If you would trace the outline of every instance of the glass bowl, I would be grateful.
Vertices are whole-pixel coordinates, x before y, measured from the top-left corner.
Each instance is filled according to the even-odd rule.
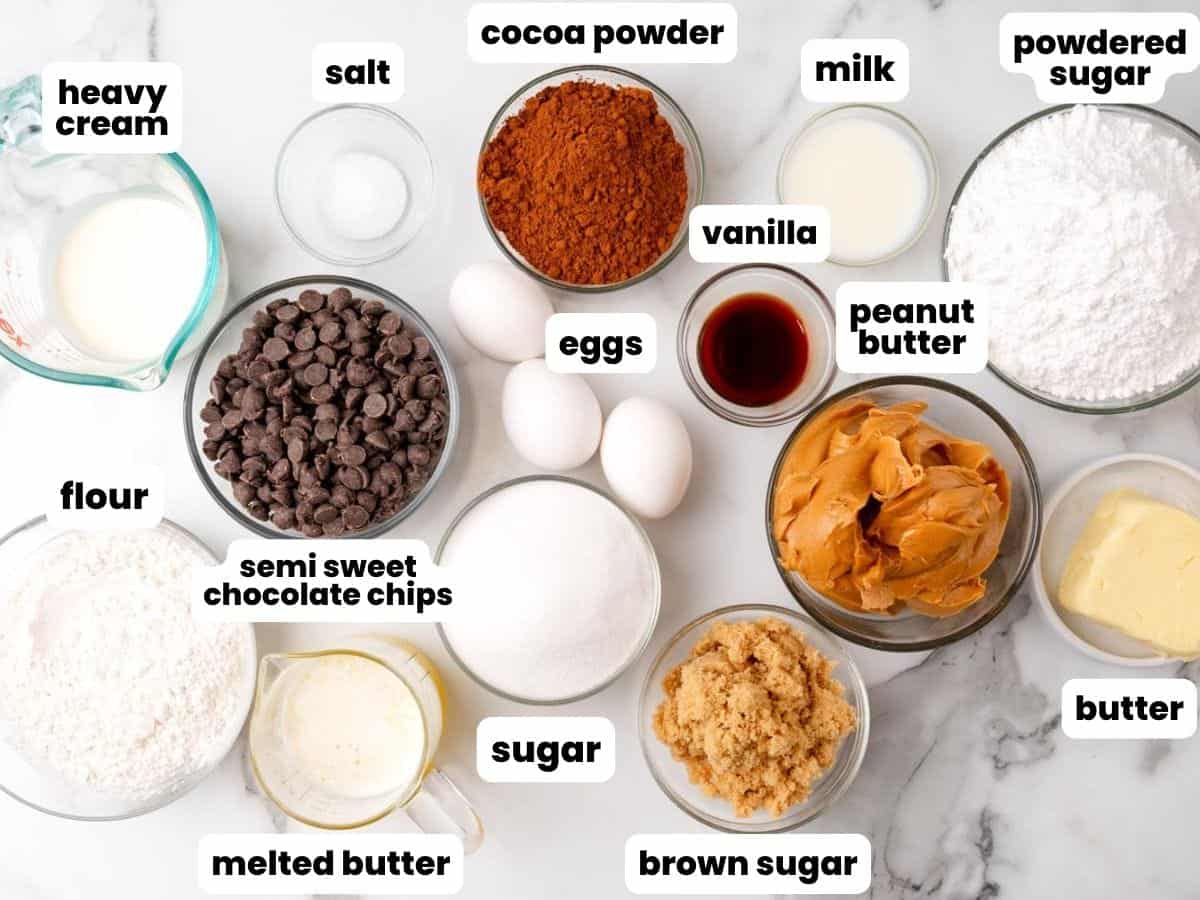
[[[1050,394],[1025,384],[989,361],[988,367],[999,379],[1022,395],[1050,407],[1068,412],[1095,415],[1118,414],[1150,408],[1182,394],[1200,383],[1200,363],[1173,383],[1143,394],[1115,400],[1093,401],[1065,398]],[[953,281],[946,258],[954,214],[964,189],[979,166],[1006,139],[1032,122],[1071,109],[1074,103],[1045,108],[1025,117],[1006,129],[984,147],[966,170],[951,199],[943,232],[941,262],[942,280]],[[1096,108],[1104,114],[1129,116],[1146,121],[1176,138],[1191,151],[1194,158],[1200,163],[1200,133],[1174,118],[1155,109],[1137,105],[1097,104]]]
[[[476,683],[493,694],[511,701],[536,706],[553,706],[569,704],[597,694],[615,683],[642,655],[649,643],[655,629],[661,608],[661,574],[656,553],[647,533],[639,521],[611,496],[597,487],[573,478],[555,475],[533,475],[515,478],[498,484],[481,493],[464,506],[450,523],[437,548],[434,560],[435,565],[440,565],[445,551],[456,529],[473,509],[494,495],[514,486],[534,482],[556,482],[586,489],[607,500],[620,512],[643,543],[653,567],[653,585],[652,608],[644,634],[627,660],[606,679],[585,691],[574,695],[551,699],[522,697],[505,691],[495,686],[474,672],[457,653],[443,625],[439,623],[436,627],[449,656]]]
[[[662,649],[648,671],[641,692],[638,711],[638,731],[643,754],[653,779],[670,799],[686,814],[710,827],[729,832],[758,834],[790,831],[816,818],[847,791],[860,769],[868,743],[870,711],[866,684],[844,645],[806,615],[784,607],[762,604],[747,604],[726,607],[710,612],[684,626]],[[736,818],[728,801],[708,796],[690,782],[685,764],[674,759],[669,749],[654,734],[653,716],[662,699],[662,684],[667,674],[684,660],[714,621],[756,621],[766,617],[779,618],[803,633],[808,643],[836,664],[833,675],[845,687],[844,698],[854,709],[859,720],[856,729],[842,740],[834,765],[817,780],[808,799],[776,817],[761,810],[746,818]]]
[[[424,226],[435,203],[435,177],[432,157],[420,134],[405,119],[383,107],[359,104],[344,104],[327,107],[303,120],[284,142],[276,162],[275,183],[277,204],[286,229],[305,250],[328,263],[352,266],[374,263],[393,256],[414,239]],[[326,211],[322,209],[321,191],[330,184],[332,164],[343,152],[365,152],[388,161],[401,173],[408,194],[403,214],[391,229],[380,236],[359,240],[343,235],[330,225]]]
[[[782,448],[769,478],[765,508],[766,537],[770,553],[784,582],[798,603],[821,624],[848,641],[873,649],[889,651],[925,651],[968,637],[998,615],[1020,588],[1030,570],[1037,551],[1042,519],[1042,501],[1034,462],[1022,439],[998,411],[976,396],[948,382],[918,377],[892,377],[864,381],[831,395],[796,426]],[[986,444],[1006,470],[1011,486],[1011,502],[1008,522],[997,557],[985,573],[986,593],[980,600],[954,615],[935,619],[906,609],[895,615],[856,612],[845,608],[816,591],[797,573],[785,570],[779,563],[772,527],[773,497],[780,470],[791,447],[811,419],[837,403],[853,398],[867,398],[882,406],[908,401],[923,401],[929,406],[923,418],[950,433]]]
[[[701,199],[704,185],[704,166],[702,149],[693,125],[673,99],[653,83],[627,70],[604,66],[576,66],[555,70],[532,80],[521,87],[504,102],[489,124],[480,147],[480,157],[508,119],[520,112],[527,100],[545,88],[571,81],[591,81],[615,86],[631,86],[645,89],[653,95],[661,115],[671,126],[676,138],[683,148],[688,179],[688,197],[681,223],[672,243],[653,265],[629,279],[608,284],[576,284],[557,280],[546,275],[529,263],[492,223],[483,198],[479,196],[480,211],[487,229],[501,251],[517,266],[542,283],[560,290],[584,294],[595,294],[626,288],[656,275],[674,258],[687,243],[688,216]]]
[[[910,119],[885,107],[869,104],[848,104],[822,111],[809,118],[789,142],[780,159],[776,179],[776,192],[780,203],[797,202],[785,200],[784,177],[790,156],[804,138],[815,130],[838,119],[857,118],[878,122],[893,129],[909,139],[922,158],[929,187],[927,200],[916,227],[906,241],[881,256],[867,259],[840,258],[831,253],[828,262],[847,267],[870,267],[896,258],[916,244],[926,230],[936,205],[939,186],[939,175],[933,151],[923,134]]]
[[[303,538],[299,532],[281,530],[269,521],[259,521],[248,514],[234,497],[230,483],[215,472],[212,464],[202,453],[204,437],[199,414],[209,397],[208,384],[222,358],[238,351],[243,330],[251,326],[255,311],[277,297],[294,298],[307,288],[327,293],[338,287],[348,287],[357,296],[378,300],[397,312],[406,321],[411,321],[429,340],[440,365],[448,396],[449,416],[447,435],[441,457],[426,483],[410,502],[393,516],[358,532],[347,532],[339,538],[370,538],[380,536],[411,515],[427,499],[448,467],[459,431],[461,401],[456,377],[447,352],[431,327],[415,309],[387,290],[360,279],[334,275],[312,275],[291,278],[272,283],[252,293],[229,311],[213,330],[193,362],[185,389],[183,411],[186,442],[195,468],[208,493],[234,520],[260,537],[271,538]]]
[[[826,393],[835,375],[835,324],[833,308],[825,294],[808,278],[783,266],[764,264],[746,264],[727,269],[707,280],[695,292],[682,313],[677,332],[677,352],[680,368],[693,394],[711,411],[728,421],[747,426],[772,426],[791,420],[802,414]],[[789,396],[771,405],[760,407],[741,406],[727,399],[713,389],[702,372],[699,359],[699,340],[706,321],[716,307],[732,297],[753,292],[772,294],[788,303],[803,322],[808,339],[809,360],[802,382]]]
[[[85,789],[32,763],[10,742],[7,726],[0,733],[0,790],[29,807],[57,817],[83,821],[108,821],[132,818],[160,809],[187,794],[217,768],[237,742],[253,701],[257,667],[257,652],[253,625],[242,624],[248,636],[241,696],[237,711],[227,730],[214,745],[219,749],[205,766],[151,796],[114,794]],[[44,516],[26,523],[0,538],[0,561],[10,587],[22,583],[31,560],[39,547],[69,531],[50,524]],[[214,554],[192,534],[164,518],[158,528],[195,550],[198,557],[211,564],[219,562]]]

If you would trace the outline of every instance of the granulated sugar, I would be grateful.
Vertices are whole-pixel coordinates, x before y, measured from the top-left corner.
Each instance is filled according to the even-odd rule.
[[[1200,364],[1200,164],[1186,145],[1163,127],[1127,113],[1080,106],[1031,122],[1001,142],[976,169],[954,209],[946,256],[951,278],[996,287],[990,322],[990,362],[1016,381],[1059,398],[1096,401],[1130,398],[1170,384]]]
[[[468,512],[455,529],[441,556],[441,564],[486,574],[492,590],[483,596],[496,606],[489,610],[469,610],[444,628],[453,651],[477,677],[501,691],[528,700],[555,701],[577,696],[605,684],[633,659],[654,624],[658,564],[637,527],[614,503],[592,490],[570,482],[541,480],[520,483],[501,489]]]
[[[87,787],[137,796],[154,794],[207,767],[230,744],[247,696],[250,632],[244,625],[203,625],[193,621],[188,600],[191,565],[204,560],[194,546],[176,535],[161,529],[131,532],[67,533],[41,547],[29,564],[27,577],[0,600],[0,718],[11,741],[31,762]]]

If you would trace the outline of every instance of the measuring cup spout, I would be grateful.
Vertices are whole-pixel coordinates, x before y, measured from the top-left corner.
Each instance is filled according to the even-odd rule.
[[[120,378],[121,386],[129,390],[146,392],[154,390],[161,386],[166,380],[169,370],[164,360],[159,361],[143,369]]]
[[[255,702],[255,713],[262,709],[262,701],[271,687],[286,668],[292,664],[293,658],[290,654],[270,653],[262,656],[259,663]]]

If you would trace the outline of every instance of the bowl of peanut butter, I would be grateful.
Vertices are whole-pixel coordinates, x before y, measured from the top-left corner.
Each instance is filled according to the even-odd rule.
[[[847,640],[875,649],[897,651],[927,650],[961,639],[995,619],[1021,586],[1035,557],[1041,522],[1041,501],[1036,472],[1029,450],[1008,421],[982,399],[946,381],[899,376],[860,382],[826,399],[795,427],[785,444],[772,471],[766,506],[767,539],[779,573],[797,602],[820,623]]]

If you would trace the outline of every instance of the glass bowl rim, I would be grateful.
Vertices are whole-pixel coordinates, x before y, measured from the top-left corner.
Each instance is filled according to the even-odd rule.
[[[504,100],[487,125],[476,159],[474,190],[486,230],[505,257],[520,269],[547,287],[581,295],[595,295],[628,288],[657,275],[679,255],[688,240],[689,217],[692,210],[703,202],[705,183],[705,165],[702,145],[694,125],[678,103],[665,91],[655,83],[626,69],[614,66],[586,64],[562,67],[542,74],[524,83]],[[648,90],[654,95],[656,102],[664,103],[682,123],[685,155],[694,150],[696,169],[696,201],[685,208],[680,227],[673,245],[645,270],[623,281],[597,285],[575,284],[554,279],[542,273],[512,250],[493,224],[478,186],[478,164],[499,127],[515,114],[507,112],[522,96],[564,75],[593,73],[598,72],[630,82],[635,86]]]
[[[83,822],[107,822],[133,819],[167,807],[190,793],[204,781],[223,763],[240,739],[251,711],[257,686],[257,664],[250,682],[249,702],[241,704],[240,724],[231,743],[210,765],[203,767],[184,780],[184,786],[152,799],[147,803],[119,815],[90,816],[67,813],[38,804],[0,783],[0,791],[25,806],[38,812],[61,819]],[[221,561],[208,545],[193,533],[164,515],[155,529],[164,529],[192,545],[211,564],[216,565]],[[9,540],[50,522],[44,513],[17,526],[0,535],[0,548],[7,544]],[[258,643],[253,623],[242,623],[249,636],[249,655],[258,660]],[[73,529],[64,529],[63,534]]]
[[[682,310],[676,330],[676,354],[680,369],[691,392],[707,409],[726,421],[747,427],[771,427],[792,421],[808,412],[822,402],[836,377],[838,370],[834,357],[835,317],[833,305],[823,290],[809,277],[789,267],[774,263],[744,263],[725,268],[709,277],[695,290]],[[799,282],[802,287],[815,296],[821,320],[827,327],[830,337],[828,373],[805,405],[764,418],[744,416],[718,404],[705,394],[698,381],[703,375],[694,371],[688,360],[688,347],[685,340],[686,327],[693,310],[702,295],[725,278],[750,270],[765,270],[772,271]]]
[[[868,260],[841,260],[831,253],[825,262],[845,268],[865,269],[891,261],[905,253],[918,243],[927,230],[935,212],[941,184],[941,173],[931,145],[922,130],[908,117],[886,106],[873,103],[857,102],[837,105],[814,113],[805,120],[788,141],[780,158],[776,172],[776,196],[779,203],[784,204],[783,177],[784,165],[800,140],[815,127],[829,117],[852,110],[867,110],[895,120],[903,130],[913,137],[919,153],[926,164],[930,178],[929,195],[918,225],[908,240],[887,254]]]
[[[459,510],[446,528],[433,555],[434,565],[440,565],[444,551],[455,531],[468,514],[489,498],[507,489],[521,484],[539,482],[556,482],[586,489],[611,503],[633,527],[647,551],[651,561],[654,586],[653,606],[646,630],[628,659],[602,682],[580,693],[560,699],[531,699],[507,692],[493,685],[473,671],[458,655],[447,635],[443,623],[435,624],[440,638],[449,656],[472,681],[494,695],[516,703],[542,707],[563,706],[594,696],[611,686],[633,667],[646,651],[654,635],[661,610],[662,590],[661,568],[656,551],[643,524],[613,496],[601,488],[576,478],[557,474],[544,473],[526,475],[499,482],[476,495]]]
[[[191,460],[207,492],[232,519],[262,538],[307,539],[304,535],[268,527],[239,509],[217,488],[216,475],[209,472],[209,461],[200,454],[192,408],[200,376],[200,369],[217,339],[239,315],[256,303],[261,303],[271,295],[313,283],[326,283],[355,289],[399,308],[402,316],[414,320],[430,343],[441,362],[450,410],[446,440],[437,466],[414,498],[394,515],[359,532],[347,533],[333,540],[349,539],[354,540],[380,537],[414,513],[428,498],[448,467],[456,446],[460,429],[461,401],[457,377],[446,349],[430,325],[416,309],[393,293],[373,283],[355,277],[329,274],[315,274],[291,277],[270,283],[252,292],[228,310],[214,326],[194,356],[183,395],[183,413],[186,443]]]
[[[940,264],[943,282],[951,281],[946,255],[955,211],[962,193],[980,165],[997,147],[1013,134],[1036,120],[1067,111],[1077,106],[1093,106],[1102,111],[1144,117],[1177,129],[1193,140],[1193,148],[1200,162],[1200,132],[1173,116],[1154,108],[1139,104],[1093,103],[1067,103],[1043,108],[1023,117],[1003,130],[983,147],[968,166],[950,200],[943,229]],[[999,380],[1020,394],[1043,405],[1065,412],[1086,415],[1116,415],[1149,409],[1181,395],[1200,383],[1200,362],[1175,385],[1164,388],[1161,393],[1116,402],[1111,405],[1088,406],[1039,392],[1019,382],[1003,371],[989,359],[987,367]]]
[[[364,103],[341,103],[323,107],[302,119],[288,134],[276,155],[273,180],[276,208],[286,230],[299,247],[321,261],[335,265],[364,266],[381,262],[393,257],[410,244],[421,234],[429,219],[429,209],[412,234],[404,241],[371,256],[359,257],[342,257],[329,254],[319,249],[301,237],[286,214],[283,201],[282,172],[284,159],[300,133],[320,119],[336,113],[354,111],[373,114],[389,120],[411,136],[422,153],[430,172],[431,210],[437,195],[437,167],[428,145],[416,127],[401,115],[381,105]]]
[[[685,623],[664,643],[647,670],[639,694],[637,711],[639,740],[644,760],[652,778],[666,796],[682,811],[693,819],[712,828],[728,833],[770,834],[788,832],[814,820],[841,799],[857,777],[863,763],[869,741],[870,723],[870,704],[868,687],[848,648],[840,638],[804,610],[771,604],[749,603],[726,606],[707,612]],[[691,631],[717,619],[739,613],[761,613],[765,616],[776,615],[800,624],[807,631],[813,631],[832,644],[841,656],[835,661],[839,671],[849,673],[845,679],[837,679],[853,694],[858,705],[858,724],[853,735],[843,738],[843,744],[849,743],[852,756],[849,770],[843,780],[820,806],[797,816],[782,815],[774,822],[763,824],[779,826],[770,828],[738,828],[728,823],[735,820],[718,820],[695,808],[665,783],[651,757],[649,746],[652,736],[645,727],[651,703],[650,695],[658,684],[655,673],[666,658]]]
[[[821,625],[847,641],[874,650],[903,653],[933,650],[959,641],[982,629],[1002,612],[1023,586],[1037,557],[1042,532],[1043,501],[1035,463],[1024,441],[1005,417],[984,399],[948,381],[918,376],[889,376],[856,382],[827,397],[796,424],[785,440],[771,469],[767,486],[765,508],[765,531],[774,566],[794,600]],[[780,469],[792,443],[811,418],[843,400],[875,389],[901,385],[922,387],[947,393],[965,401],[991,419],[1009,440],[1022,464],[1030,488],[1032,529],[1015,576],[1003,595],[995,605],[978,619],[942,636],[895,644],[864,636],[842,625],[827,615],[819,603],[797,593],[779,562],[772,522],[774,489]]]

